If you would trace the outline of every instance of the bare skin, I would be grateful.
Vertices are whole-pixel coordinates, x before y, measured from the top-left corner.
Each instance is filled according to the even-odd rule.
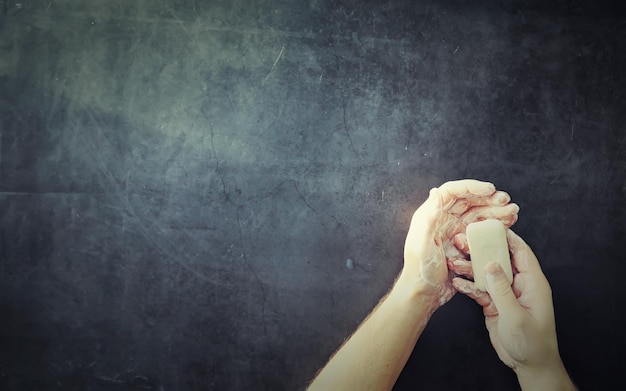
[[[499,219],[508,227],[515,223],[519,207],[511,203],[508,194],[496,190],[494,184],[473,180],[460,180],[446,183],[431,190],[428,198],[413,215],[405,244],[403,269],[392,288],[354,333],[331,358],[309,386],[309,390],[390,390],[395,383],[418,339],[434,311],[451,299],[456,292],[453,282],[454,274],[448,270],[447,262],[456,259],[467,260],[467,255],[454,245],[453,238],[464,231],[468,223],[491,218]]]
[[[482,307],[491,342],[499,357],[506,365],[513,369],[523,390],[576,390],[563,365],[558,349],[551,289],[531,248],[513,231],[507,230],[507,236],[514,274],[512,287],[508,282],[501,267],[492,261],[485,268],[488,292],[480,291],[474,286],[471,263],[464,259],[449,261],[448,265],[454,272],[467,278],[453,278],[453,284],[456,289],[472,298]],[[463,253],[467,254],[467,242],[464,235],[460,234],[453,239],[457,246]]]

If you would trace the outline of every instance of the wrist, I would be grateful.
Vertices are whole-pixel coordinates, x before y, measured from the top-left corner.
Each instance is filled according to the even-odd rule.
[[[556,357],[551,364],[533,368],[530,368],[521,366],[514,369],[518,379],[521,389],[525,391],[540,390],[561,390],[565,391],[576,390],[568,375],[560,357]]]
[[[399,297],[403,297],[405,300],[409,301],[414,308],[419,308],[425,310],[430,314],[434,313],[440,306],[440,294],[431,286],[424,283],[416,282],[415,279],[411,278],[404,273],[401,273],[394,285],[392,289],[392,293]]]

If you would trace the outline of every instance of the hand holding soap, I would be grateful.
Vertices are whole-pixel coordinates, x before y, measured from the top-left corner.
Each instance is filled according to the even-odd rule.
[[[498,262],[503,269],[510,284],[513,280],[511,263],[509,253],[508,243],[506,237],[506,229],[500,220],[490,219],[473,223],[467,225],[466,232],[475,284],[477,289],[487,292],[484,270],[485,265],[490,262]]]

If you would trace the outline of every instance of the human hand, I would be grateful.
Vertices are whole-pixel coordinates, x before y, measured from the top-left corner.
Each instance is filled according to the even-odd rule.
[[[451,239],[465,230],[467,225],[473,222],[491,218],[501,220],[508,228],[516,222],[519,208],[516,204],[509,203],[510,197],[506,192],[496,191],[494,184],[469,179],[447,182],[438,188],[431,189],[429,197],[417,210],[413,215],[404,248],[404,267],[398,282],[418,293],[420,298],[433,305],[433,311],[450,300],[456,292],[452,284],[452,274],[447,270],[446,261],[467,260],[467,255],[457,249]]]
[[[523,388],[525,383],[539,385],[541,389],[546,389],[546,381],[554,382],[559,379],[569,381],[559,355],[557,341],[551,288],[531,248],[517,235],[512,230],[507,230],[507,238],[511,254],[514,277],[512,287],[499,264],[492,262],[486,265],[485,270],[488,293],[478,290],[472,281],[458,277],[453,279],[453,284],[456,289],[470,297],[482,306],[491,342],[500,359],[515,371]],[[471,262],[461,261],[449,265],[454,272],[473,279]],[[467,238],[462,234],[454,238],[455,243],[463,252],[467,253]]]

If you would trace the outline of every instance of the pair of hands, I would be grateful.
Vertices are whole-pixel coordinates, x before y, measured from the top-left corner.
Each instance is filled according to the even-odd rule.
[[[512,287],[508,282],[501,267],[493,262],[486,266],[487,293],[474,287],[471,263],[468,259],[468,246],[464,232],[469,223],[486,219],[499,219],[508,229],[517,221],[518,206],[510,201],[509,194],[497,190],[493,184],[474,180],[461,180],[446,183],[430,191],[429,197],[413,216],[404,248],[404,267],[398,282],[414,287],[431,306],[432,312],[451,299],[457,291],[464,293],[482,306],[491,342],[501,360],[519,375],[561,365],[557,344],[551,290],[535,256],[529,246],[511,230],[507,230],[507,237],[511,254],[514,277]]]

